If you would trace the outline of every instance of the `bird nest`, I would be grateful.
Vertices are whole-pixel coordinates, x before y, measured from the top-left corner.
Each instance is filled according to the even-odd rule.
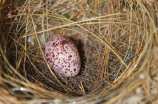
[[[157,72],[157,67],[156,63],[158,59],[156,56],[157,50],[157,38],[156,25],[157,20],[156,16],[157,6],[157,2],[153,0],[144,2],[132,0],[104,1],[94,0],[87,1],[83,0],[76,0],[72,1],[64,0],[17,0],[5,1],[1,1],[0,50],[0,65],[1,63],[0,72],[0,102],[5,103],[12,103],[16,101],[18,103],[31,103],[29,104],[40,103],[84,103],[86,102],[101,103],[105,102],[110,103],[114,103],[117,101],[127,103],[125,102],[134,101],[128,98],[134,98],[137,93],[141,94],[145,90],[145,94],[150,95],[151,87],[153,80],[158,81],[156,74]],[[75,77],[66,77],[53,71],[45,60],[44,53],[44,46],[49,39],[57,36],[66,37],[73,41],[77,47],[81,58],[81,66],[80,73]],[[139,101],[149,101],[144,99],[144,97],[135,97]],[[144,82],[147,87],[143,87]]]

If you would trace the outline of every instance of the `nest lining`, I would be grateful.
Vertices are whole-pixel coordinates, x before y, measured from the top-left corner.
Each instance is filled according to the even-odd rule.
[[[92,9],[87,8],[81,9],[76,9],[72,12],[69,11],[73,5],[69,5],[66,10],[62,8],[64,4],[75,4],[72,2],[66,2],[60,3],[54,7],[53,12],[51,5],[55,5],[55,3],[49,2],[40,2],[40,3],[33,1],[29,5],[29,1],[25,1],[22,6],[15,6],[16,9],[10,12],[9,19],[4,17],[5,25],[1,27],[4,30],[0,32],[6,35],[1,36],[1,51],[3,58],[1,63],[3,64],[2,75],[4,83],[5,82],[4,86],[7,86],[7,89],[11,89],[11,94],[24,99],[29,98],[35,98],[41,96],[44,98],[48,98],[54,97],[56,94],[60,98],[67,96],[71,97],[86,96],[93,96],[102,93],[107,90],[114,86],[117,79],[123,72],[125,73],[128,71],[127,66],[134,62],[136,58],[141,54],[144,46],[145,46],[148,39],[148,35],[146,35],[149,30],[145,23],[144,23],[147,19],[141,11],[140,5],[136,6],[132,1],[132,3],[124,1],[120,1],[121,6],[117,6],[114,2],[115,11],[113,13],[109,13],[109,11],[103,11],[110,8],[108,6],[103,9],[105,3],[101,3],[100,2],[101,6],[93,6],[94,4],[83,2],[80,5],[76,3],[76,7],[83,7],[83,5],[89,5]],[[70,38],[76,45],[79,51],[81,58],[82,65],[81,71],[77,77],[71,78],[67,78],[57,73],[50,69],[45,60],[43,54],[44,46],[48,39],[55,36],[62,36]],[[126,13],[117,13],[118,8],[126,8]],[[102,16],[98,16],[99,7],[102,8]],[[26,90],[20,90],[19,94],[14,88],[23,88]],[[128,5],[133,5],[134,7],[131,13]],[[129,4],[125,6],[124,3]],[[11,80],[8,83],[7,80]],[[55,95],[49,95],[53,93]],[[42,95],[46,95],[45,97]]]

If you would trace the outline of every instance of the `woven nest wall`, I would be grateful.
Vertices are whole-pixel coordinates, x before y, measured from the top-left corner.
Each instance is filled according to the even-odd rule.
[[[0,17],[1,22],[0,29],[0,103],[6,103],[10,104],[14,103],[18,104],[33,104],[40,103],[42,104],[53,103],[116,103],[120,104],[124,103],[128,104],[139,103],[151,103],[155,104],[158,103],[157,99],[158,91],[157,80],[158,82],[158,63],[157,65],[158,59],[158,41],[157,30],[158,2],[154,0],[91,0],[88,1],[84,0],[14,0],[8,1],[2,0],[0,3],[1,8]],[[75,77],[70,78],[61,75],[53,71],[48,64],[44,56],[44,48],[47,41],[51,38],[57,36],[66,37],[73,41],[78,48],[81,60],[81,66],[80,73]]]

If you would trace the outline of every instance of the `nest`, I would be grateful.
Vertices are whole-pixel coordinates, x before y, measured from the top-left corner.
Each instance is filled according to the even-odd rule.
[[[5,1],[0,1],[1,5],[0,45],[0,102],[3,103],[14,103],[12,102],[33,104],[38,103],[91,103],[116,103],[143,102],[147,103],[152,102],[156,103],[158,91],[158,87],[156,84],[158,80],[157,68],[158,57],[157,59],[158,50],[157,46],[158,42],[158,38],[156,26],[157,26],[157,9],[158,2],[153,0],[142,2],[138,0],[127,0],[107,1],[91,0],[87,1],[83,0],[76,0],[72,1],[64,0],[25,0]],[[81,60],[81,72],[75,77],[69,78],[61,75],[53,71],[44,58],[44,47],[49,38],[60,36],[67,37],[75,43],[79,51]],[[151,99],[146,99],[149,95]]]

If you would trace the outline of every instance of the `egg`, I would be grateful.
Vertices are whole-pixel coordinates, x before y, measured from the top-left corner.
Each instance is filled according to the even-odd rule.
[[[53,70],[63,75],[68,77],[72,77],[76,76],[80,72],[81,64],[80,58],[78,50],[75,45],[70,39],[62,37],[55,37],[51,39],[46,43],[44,52],[45,56],[45,58],[47,62]]]

